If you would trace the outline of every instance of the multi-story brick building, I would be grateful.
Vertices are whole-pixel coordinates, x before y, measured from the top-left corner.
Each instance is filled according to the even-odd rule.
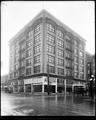
[[[41,92],[39,91],[46,92],[47,90],[47,85],[48,83],[47,76],[49,72],[49,77],[50,91],[57,92],[62,90],[62,91],[66,90],[66,84],[68,88],[69,87],[72,87],[72,84],[77,83],[84,83],[86,78],[85,55],[85,40],[76,33],[69,28],[58,20],[53,16],[47,12],[48,11],[43,10],[30,22],[19,32],[11,39],[9,43],[10,51],[10,72],[9,74],[12,81],[13,87],[13,91],[16,92],[24,91],[27,92],[31,92],[36,91]]]

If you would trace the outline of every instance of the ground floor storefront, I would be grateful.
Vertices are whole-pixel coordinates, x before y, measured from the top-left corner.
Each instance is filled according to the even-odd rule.
[[[74,89],[74,85],[76,84],[80,85],[81,84],[83,85],[84,83],[80,83],[80,82],[69,79],[64,79],[52,77],[49,77],[49,83],[48,85],[48,80],[46,76],[38,76],[40,77],[36,77],[28,79],[23,79],[19,80],[19,79],[16,80],[11,82],[11,86],[9,86],[9,89],[14,93],[18,93],[23,92],[28,93],[41,92],[43,93],[48,92],[49,89],[49,92],[56,93],[61,93],[65,92],[64,93],[68,92],[72,92]]]

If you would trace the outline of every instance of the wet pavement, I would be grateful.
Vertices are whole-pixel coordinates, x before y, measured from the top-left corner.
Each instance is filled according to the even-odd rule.
[[[82,99],[82,97],[80,96],[75,96],[71,94],[64,95],[64,94],[53,95],[51,94],[50,96],[46,95],[36,95],[26,96],[19,94],[13,94],[1,92],[1,116],[7,116],[5,115],[14,116],[95,116],[95,102],[90,100],[86,98]]]

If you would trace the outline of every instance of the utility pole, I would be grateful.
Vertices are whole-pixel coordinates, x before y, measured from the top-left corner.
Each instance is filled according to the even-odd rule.
[[[47,86],[48,90],[47,88],[48,92],[48,96],[50,94],[49,87],[49,64],[47,64],[47,74],[48,84],[48,88]]]

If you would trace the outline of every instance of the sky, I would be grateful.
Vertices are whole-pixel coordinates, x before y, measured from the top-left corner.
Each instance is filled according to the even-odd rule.
[[[55,17],[66,25],[70,28],[77,33],[86,40],[86,51],[93,55],[95,52],[95,5],[94,1],[76,1],[78,2],[72,1],[43,1],[21,1],[23,2],[17,1],[4,1],[2,2],[1,3],[1,76],[9,73],[9,47],[8,43],[11,38],[18,32],[29,22],[43,9],[47,10],[50,13]]]

